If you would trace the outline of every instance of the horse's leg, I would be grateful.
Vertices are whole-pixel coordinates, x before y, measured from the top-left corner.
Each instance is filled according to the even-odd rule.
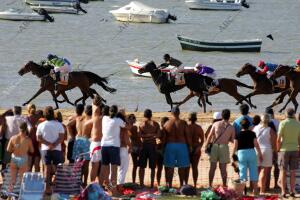
[[[284,98],[288,93],[290,91],[285,91],[281,93],[275,100],[272,104],[273,105],[271,105],[266,108],[272,108],[277,105],[281,104],[283,102]]]
[[[173,104],[177,104],[177,108],[178,107],[183,104],[185,103],[190,99],[195,96],[194,92],[192,91],[190,91],[190,92],[182,101],[178,102],[173,102]]]
[[[213,104],[209,101],[208,96],[210,96],[206,94],[205,97],[206,103],[210,105],[211,107],[212,105]]]
[[[287,106],[290,102],[291,101],[296,98],[297,95],[299,91],[294,89],[293,89],[288,100],[282,109],[279,110],[280,114],[283,110],[285,110]]]
[[[167,103],[171,106],[171,110],[173,107],[173,103],[170,93],[165,93],[165,96]]]
[[[59,93],[61,93],[61,94],[64,98],[66,102],[73,106],[76,105],[74,103],[70,102],[70,101],[67,95],[66,95],[65,91],[63,91]],[[58,102],[58,101],[57,100],[57,102]]]
[[[295,97],[293,100],[292,98],[293,105],[294,103],[295,111],[296,112],[297,112],[298,104],[297,100],[296,99]]]
[[[251,108],[255,108],[256,110],[256,106],[252,104],[250,96],[249,99],[248,97],[249,101],[242,95],[240,94],[236,91],[233,93],[227,93],[238,101],[243,100],[243,98],[246,102],[247,103],[248,103]]]
[[[45,91],[45,88],[40,88],[36,93],[35,95],[34,93],[34,96],[24,103],[23,106],[27,105],[29,103],[38,96]]]
[[[56,95],[54,90],[50,90],[49,92],[50,92],[53,98],[54,103],[55,101],[56,108],[53,110],[59,109],[58,103],[57,100],[57,95],[58,97],[60,93],[56,93]]]
[[[204,95],[201,91],[201,93],[199,93],[199,102],[200,100],[201,99],[203,107],[203,112],[206,113],[206,100],[205,96],[206,96],[208,95]]]
[[[94,94],[100,97],[100,98],[105,104],[107,101],[105,99],[100,96],[100,95],[95,89],[91,88],[90,87],[90,91]]]
[[[237,105],[243,101],[244,99],[247,103],[247,98],[249,98],[258,94],[260,94],[260,92],[255,90],[255,91],[252,92],[245,96],[242,96],[242,100],[241,98],[236,104]],[[254,106],[251,102],[248,103],[251,103],[254,108],[256,108],[255,104]]]

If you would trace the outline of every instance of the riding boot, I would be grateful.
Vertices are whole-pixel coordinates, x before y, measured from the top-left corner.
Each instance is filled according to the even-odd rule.
[[[58,90],[58,84],[59,86],[58,82],[60,81],[60,72],[58,71],[59,72],[55,72],[55,90]]]

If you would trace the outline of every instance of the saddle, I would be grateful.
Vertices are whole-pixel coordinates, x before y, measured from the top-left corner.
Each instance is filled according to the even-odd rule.
[[[209,93],[215,92],[219,92],[221,90],[217,87],[219,86],[219,82],[218,79],[214,79],[209,86],[208,84],[207,87]]]
[[[57,82],[57,84],[62,85],[68,85],[69,77],[69,73],[60,73],[60,81]],[[54,81],[56,81],[56,77],[54,71],[52,70],[51,69],[50,76]]]

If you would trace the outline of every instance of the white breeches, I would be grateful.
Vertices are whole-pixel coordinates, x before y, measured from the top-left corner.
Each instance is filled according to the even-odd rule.
[[[121,163],[118,169],[118,184],[124,184],[125,182],[126,174],[128,170],[129,164],[129,156],[128,149],[125,147],[121,147],[120,150],[120,157]]]
[[[73,70],[72,69],[71,65],[66,64],[60,67],[54,67],[54,71],[57,72],[65,73],[69,73]]]

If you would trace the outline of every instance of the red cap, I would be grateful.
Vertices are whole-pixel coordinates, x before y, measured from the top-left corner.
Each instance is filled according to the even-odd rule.
[[[265,64],[266,63],[262,60],[260,60],[258,64],[259,67],[263,67]]]
[[[300,65],[300,60],[299,58],[296,62],[297,65]]]

